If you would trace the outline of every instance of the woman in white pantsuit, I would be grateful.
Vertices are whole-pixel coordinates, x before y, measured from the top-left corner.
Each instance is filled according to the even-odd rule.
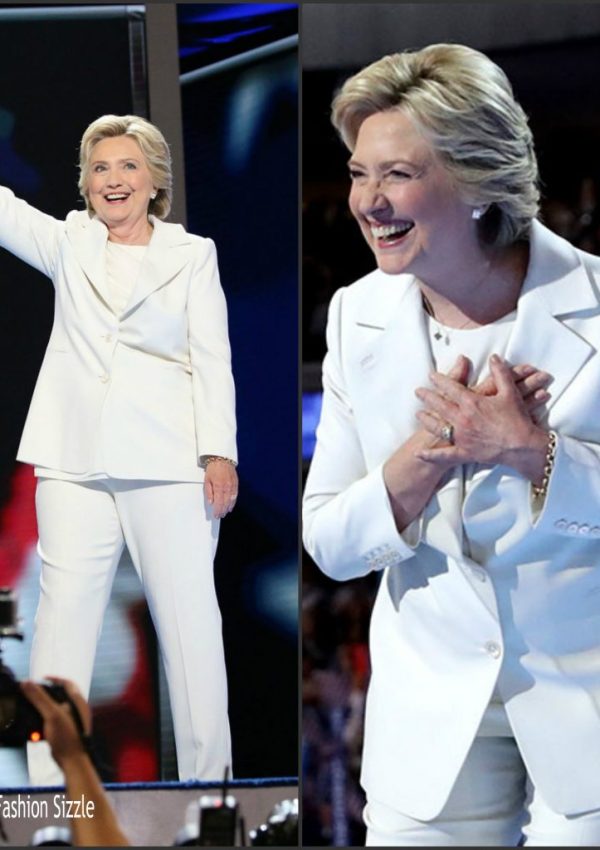
[[[168,147],[158,128],[137,116],[103,116],[89,126],[81,140],[79,185],[88,210],[70,213],[63,222],[37,211],[5,189],[0,189],[0,244],[51,278],[56,290],[54,324],[20,444],[18,459],[34,465],[38,479],[36,500],[42,568],[41,593],[32,648],[31,675],[34,680],[53,675],[74,680],[87,697],[98,636],[117,563],[125,544],[141,579],[157,632],[168,680],[181,779],[220,779],[231,762],[226,680],[220,617],[212,576],[219,522],[234,506],[237,495],[234,394],[225,302],[219,280],[215,249],[211,240],[188,234],[180,225],[164,223],[171,201],[171,167]],[[29,745],[30,776],[36,785],[60,781],[61,774],[40,745]]]
[[[370,632],[372,674],[367,701],[362,775],[368,845],[488,845],[597,846],[600,838],[600,259],[575,249],[534,220],[538,210],[537,165],[528,123],[502,70],[479,52],[459,45],[433,45],[422,50],[386,56],[347,80],[333,103],[333,121],[350,151],[350,207],[377,261],[377,270],[333,295],[329,314],[322,414],[305,494],[304,537],[307,549],[326,573],[339,580],[382,571]]]

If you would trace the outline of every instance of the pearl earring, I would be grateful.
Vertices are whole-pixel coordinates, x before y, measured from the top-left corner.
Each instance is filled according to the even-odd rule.
[[[474,208],[472,212],[472,218],[475,220],[479,220],[482,216],[484,214],[484,210],[485,209],[477,207],[479,208]]]
[[[152,192],[150,196],[153,201],[157,196],[157,192]]]

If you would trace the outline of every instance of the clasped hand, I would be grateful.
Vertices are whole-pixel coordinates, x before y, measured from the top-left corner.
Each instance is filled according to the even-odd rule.
[[[518,467],[517,456],[523,451],[543,449],[548,437],[534,422],[533,411],[549,399],[550,395],[545,388],[552,376],[527,364],[511,367],[496,355],[491,355],[489,379],[474,387],[466,386],[470,361],[461,356],[448,375],[433,373],[430,377],[434,388],[417,388],[416,394],[425,407],[416,414],[426,432],[439,439],[429,447],[419,449],[415,454],[420,459],[446,468],[471,462],[496,464],[501,463]],[[452,426],[453,437],[452,443],[442,440],[443,428],[448,425]]]

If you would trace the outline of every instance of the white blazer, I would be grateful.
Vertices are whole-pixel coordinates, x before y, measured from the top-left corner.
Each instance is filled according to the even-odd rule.
[[[214,242],[189,234],[180,226],[152,218],[154,229],[134,291],[121,317],[111,310],[106,274],[105,251],[108,229],[85,211],[72,211],[63,222],[43,214],[4,188],[0,189],[0,244],[53,280],[56,292],[54,325],[36,385],[18,453],[19,461],[73,473],[95,472],[94,460],[101,457],[106,474],[120,478],[203,481],[199,460],[202,455],[215,454],[236,460],[234,391],[224,294],[220,286]]]
[[[382,476],[382,463],[417,429],[415,387],[427,385],[432,363],[419,290],[411,275],[388,276],[378,270],[335,294],[330,307],[327,355],[324,364],[324,400],[317,445],[305,490],[304,537],[306,548],[324,571],[334,579],[348,579],[383,569],[371,626],[372,678],[368,694],[362,781],[369,795],[411,816],[428,821],[442,811],[497,683],[527,769],[546,802],[559,813],[575,813],[600,807],[600,259],[579,251],[534,221],[530,263],[506,357],[513,363],[530,363],[552,374],[547,425],[559,433],[556,461],[542,512],[532,514],[529,482],[508,467],[481,467],[465,501],[462,492],[462,476],[449,472],[421,516],[401,535],[397,532]],[[487,534],[496,539],[493,556],[480,563],[463,554],[463,519],[487,523]],[[500,595],[506,621],[499,623]]]

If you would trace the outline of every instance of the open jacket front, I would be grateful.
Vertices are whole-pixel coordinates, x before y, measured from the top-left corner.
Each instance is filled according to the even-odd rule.
[[[371,626],[372,678],[368,694],[362,781],[372,797],[416,818],[431,819],[443,809],[497,683],[527,768],[546,802],[561,814],[599,808],[600,797],[600,259],[579,251],[535,221],[532,226],[530,262],[506,356],[512,364],[529,363],[553,375],[545,425],[558,431],[558,450],[547,496],[539,516],[531,510],[531,484],[509,467],[479,467],[465,500],[460,469],[448,474],[420,517],[401,536],[396,528],[382,477],[382,463],[418,428],[416,388],[427,385],[432,363],[419,289],[411,275],[392,276],[376,271],[335,294],[330,308],[327,355],[324,365],[324,400],[317,445],[305,491],[304,536],[306,548],[328,576],[342,580],[384,569]],[[464,544],[464,529],[482,525],[497,540],[492,552],[479,562]]]

